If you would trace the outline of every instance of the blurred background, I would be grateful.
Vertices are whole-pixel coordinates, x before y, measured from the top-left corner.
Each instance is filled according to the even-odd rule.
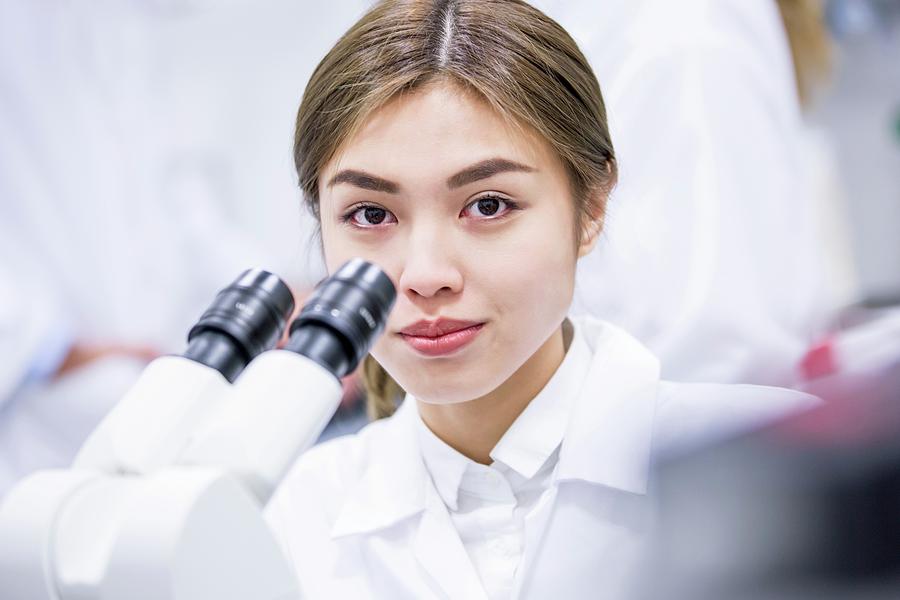
[[[858,275],[860,299],[870,303],[897,303],[900,289],[900,169],[900,71],[896,61],[900,56],[900,3],[890,0],[870,1],[845,0],[827,2],[827,21],[836,42],[834,69],[829,82],[812,108],[810,120],[824,129],[830,137],[843,182],[854,257],[854,267]]]
[[[900,293],[900,172],[900,76],[900,3],[893,0],[829,0],[822,3],[827,30],[831,37],[831,64],[821,86],[809,100],[808,122],[821,131],[821,142],[833,156],[837,170],[836,184],[844,197],[853,258],[852,268],[858,281],[858,300],[870,304],[896,304]]]
[[[153,356],[183,350],[187,331],[216,293],[244,269],[255,265],[279,273],[300,296],[324,275],[313,220],[303,211],[292,159],[293,120],[308,77],[328,49],[369,6],[369,1],[241,0],[0,0],[0,492],[34,469],[67,465],[82,441]],[[589,285],[575,301],[633,331],[674,367],[667,377],[790,385],[845,400],[861,392],[841,374],[856,374],[866,384],[900,364],[900,104],[900,2],[893,0],[745,0],[745,6],[764,7],[761,23],[771,25],[758,56],[764,82],[790,80],[791,91],[773,101],[762,89],[759,104],[774,115],[771,148],[791,148],[794,196],[810,199],[799,213],[777,198],[738,198],[745,207],[758,202],[763,215],[742,233],[750,241],[735,249],[708,248],[723,269],[746,281],[753,275],[778,309],[794,300],[771,292],[783,286],[807,299],[770,319],[797,333],[775,352],[761,344],[756,354],[707,351],[709,355],[747,357],[747,368],[719,371],[697,362],[681,364],[684,335],[660,336],[666,323],[640,302],[660,294],[636,287],[611,303],[591,302]],[[628,254],[629,219],[653,222],[629,171],[654,137],[632,137],[629,118],[644,119],[658,109],[639,103],[619,68],[643,49],[622,44],[612,53],[604,45],[621,19],[642,19],[622,7],[661,3],[604,1],[546,2],[536,3],[573,33],[598,71],[623,169],[623,179],[612,204],[626,207],[609,220],[607,257],[623,254],[622,269],[641,270]],[[707,327],[709,302],[735,306],[712,293],[695,308],[689,328],[679,312],[678,327],[724,340],[734,333]],[[326,435],[352,431],[366,422],[359,396],[348,384],[348,402]],[[673,261],[671,248],[644,244],[650,265]],[[753,138],[750,131],[728,137],[729,147],[714,147],[719,158]],[[759,274],[791,264],[784,281],[772,283]],[[682,22],[698,2],[669,3]],[[739,0],[707,2],[740,17]],[[764,164],[767,153],[758,146],[740,160]],[[665,194],[681,183],[644,176]],[[742,43],[741,21],[722,37]],[[805,242],[777,245],[802,229]],[[717,319],[737,321],[745,314],[721,312]],[[620,307],[638,305],[642,311],[636,318]],[[897,395],[881,386],[878,399]],[[590,280],[590,261],[578,277]],[[766,305],[753,299],[752,306],[762,314]],[[731,216],[723,197],[719,212]],[[711,287],[731,285],[717,277]],[[790,262],[802,254],[807,266]]]

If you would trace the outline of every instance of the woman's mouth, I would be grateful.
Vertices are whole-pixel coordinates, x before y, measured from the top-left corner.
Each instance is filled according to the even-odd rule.
[[[399,334],[405,342],[422,355],[435,357],[448,355],[461,349],[473,341],[486,323],[445,319],[439,319],[435,321],[420,321],[400,331]]]

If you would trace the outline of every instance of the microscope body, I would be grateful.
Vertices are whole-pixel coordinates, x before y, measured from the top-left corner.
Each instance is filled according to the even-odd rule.
[[[149,365],[139,381],[89,438],[71,469],[43,471],[23,480],[6,498],[0,520],[0,576],[4,599],[53,600],[183,600],[203,598],[285,600],[299,597],[293,573],[262,516],[262,508],[296,456],[313,444],[339,405],[342,390],[337,378],[309,358],[284,350],[273,350],[256,357],[234,386],[203,365],[172,365],[189,359],[174,356],[156,359],[168,364]],[[158,383],[156,374],[190,373],[182,382]],[[160,395],[161,390],[198,390],[194,396]]]
[[[285,319],[293,311],[293,300],[280,302],[281,325],[263,324],[271,332],[255,354],[238,366],[208,339],[202,343],[202,360],[172,355],[151,362],[131,389],[88,438],[70,469],[40,471],[23,480],[11,490],[0,507],[0,600],[292,600],[300,597],[293,571],[261,512],[296,457],[314,443],[338,407],[342,394],[339,378],[352,370],[382,330],[395,296],[392,284],[375,266],[356,260],[347,264],[319,288],[294,324],[287,350],[264,350],[280,337]],[[212,307],[203,318],[227,328],[232,324]],[[250,303],[227,296],[230,287],[219,294],[244,312]],[[227,343],[242,332],[232,329],[221,338]]]
[[[285,600],[300,597],[292,571],[262,518],[260,504],[232,476],[218,469],[171,467],[145,477],[108,476],[79,470],[39,472],[14,489],[4,507],[2,520],[3,547],[0,551],[3,598],[38,600],[180,600],[208,598]]]

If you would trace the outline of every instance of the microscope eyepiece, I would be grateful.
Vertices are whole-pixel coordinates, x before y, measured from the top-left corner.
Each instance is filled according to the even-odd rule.
[[[378,266],[360,259],[353,259],[346,263],[333,275],[320,283],[291,326],[291,335],[286,349],[302,354],[327,368],[338,378],[345,376],[354,370],[384,328],[396,298],[396,290],[389,278]]]
[[[274,347],[284,330],[294,307],[294,300],[289,288],[275,275],[260,269],[250,269],[241,274],[232,284],[220,291],[213,302],[190,331],[188,337],[189,346],[184,356],[218,370],[229,382],[233,382],[250,361],[264,351]]]

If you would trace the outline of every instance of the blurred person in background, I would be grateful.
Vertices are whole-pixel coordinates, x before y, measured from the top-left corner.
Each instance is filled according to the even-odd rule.
[[[227,213],[210,181],[227,175],[227,169],[206,168],[210,161],[172,161],[176,154],[162,100],[168,74],[160,68],[154,44],[167,17],[154,2],[49,3],[9,2],[0,3],[0,217],[2,298],[0,305],[3,364],[0,380],[0,495],[16,480],[34,469],[67,465],[87,434],[129,387],[149,359],[161,352],[181,351],[188,328],[215,292],[248,266],[269,266],[271,254]]]
[[[155,346],[135,341],[95,336],[77,326],[76,316],[39,265],[28,259],[26,244],[15,242],[16,236],[11,231],[1,231],[0,240],[0,382],[0,498],[9,485],[30,471],[40,467],[65,466],[86,435],[116,399],[109,395],[126,390],[144,364],[159,354]]]
[[[578,310],[607,318],[635,334],[662,359],[666,378],[795,385],[797,363],[834,313],[854,297],[852,268],[846,255],[834,262],[835,237],[824,227],[822,189],[810,185],[800,93],[807,93],[820,61],[805,44],[824,45],[819,2],[785,0],[785,21],[775,0],[748,2],[744,0],[610,0],[572,3],[559,0],[541,0],[535,3],[568,28],[582,45],[604,87],[621,166],[620,182],[610,201],[605,238],[579,267]],[[808,29],[806,38],[785,34],[799,25]],[[789,37],[798,51],[796,76]]]
[[[850,223],[840,162],[836,154],[830,134],[825,128],[813,123],[810,116],[831,76],[833,64],[833,43],[825,21],[825,0],[778,0],[778,6],[784,25],[791,54],[798,98],[802,112],[799,139],[802,169],[799,175],[811,199],[810,225],[815,229],[820,251],[820,264],[825,273],[822,282],[822,300],[828,322],[824,323],[827,328],[836,322],[842,309],[849,307],[861,299],[861,292],[852,245]]]

